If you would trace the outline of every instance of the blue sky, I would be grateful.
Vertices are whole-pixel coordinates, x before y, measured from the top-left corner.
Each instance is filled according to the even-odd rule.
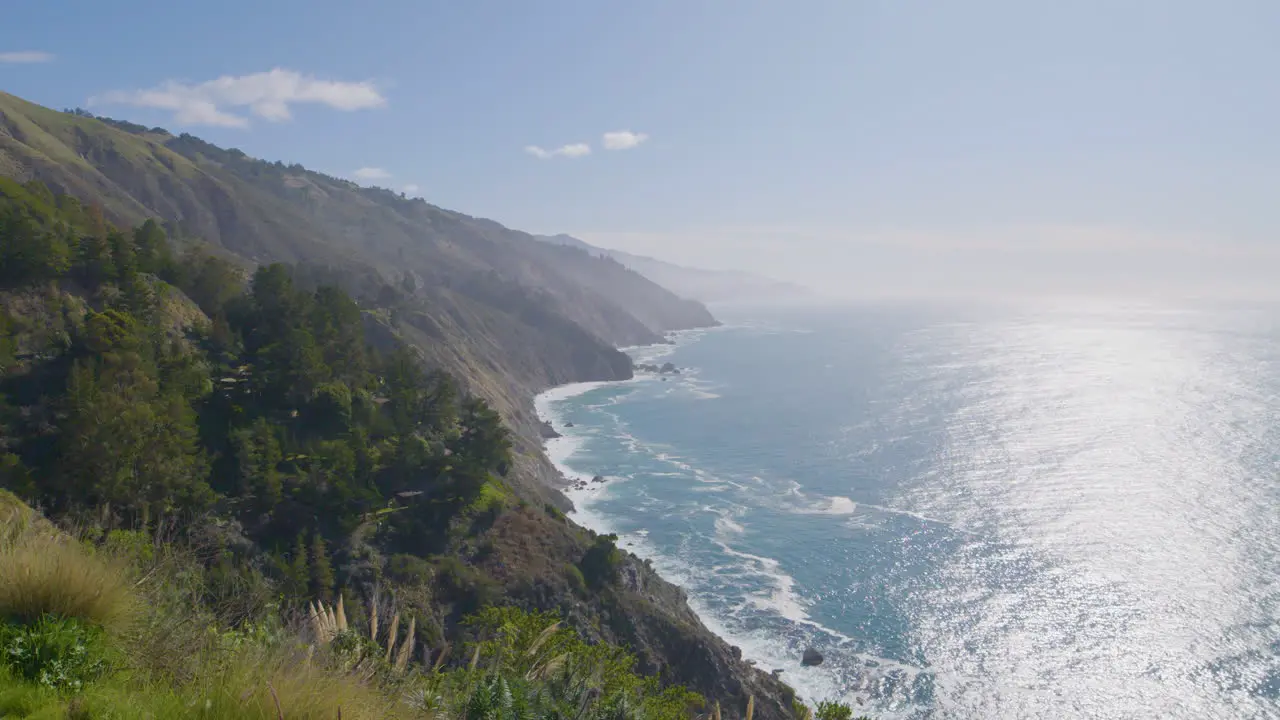
[[[348,177],[372,167],[364,181],[413,191],[434,203],[536,232],[570,232],[590,241],[688,263],[759,271],[837,292],[1026,291],[1251,294],[1273,290],[1280,265],[1280,139],[1280,2],[1001,2],[715,1],[370,2],[367,7],[327,0],[204,3],[43,1],[6,7],[0,30],[0,88],[52,107],[88,106],[95,112],[199,135],[218,144]]]

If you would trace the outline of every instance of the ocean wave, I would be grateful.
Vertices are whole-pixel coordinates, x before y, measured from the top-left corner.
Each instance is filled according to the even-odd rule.
[[[535,409],[539,417],[544,420],[553,421],[558,417],[557,406],[563,401],[580,396],[602,387],[606,387],[623,381],[595,381],[589,382],[573,383],[554,387],[536,395],[534,399]]]
[[[957,526],[954,522],[909,510],[865,503],[858,503],[847,497],[841,496],[819,496],[814,498],[807,495],[800,484],[794,481],[789,481],[784,496],[790,499],[783,502],[783,509],[794,514],[841,516],[880,514],[908,517],[924,523],[942,526],[954,532],[970,536],[979,536],[982,534]],[[863,522],[847,525],[851,527],[877,528],[881,525]]]
[[[740,535],[745,533],[745,527],[739,523],[727,513],[722,513],[715,519],[714,525],[718,536],[729,535]]]
[[[849,515],[854,513],[859,505],[849,498],[841,496],[833,496],[824,498],[819,506],[810,510],[810,514],[835,515]]]

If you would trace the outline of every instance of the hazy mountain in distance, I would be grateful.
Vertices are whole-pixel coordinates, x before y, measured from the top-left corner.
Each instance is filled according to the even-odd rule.
[[[816,299],[816,293],[803,286],[742,272],[713,270],[686,267],[649,257],[596,246],[567,234],[534,236],[548,243],[578,248],[587,252],[612,258],[628,268],[680,296],[706,303],[725,304],[747,302],[791,302]]]

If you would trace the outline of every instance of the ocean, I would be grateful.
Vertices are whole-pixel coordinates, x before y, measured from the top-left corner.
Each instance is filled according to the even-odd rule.
[[[1273,307],[1042,302],[1019,306],[853,306],[730,313],[721,328],[674,334],[674,344],[628,349],[638,363],[674,363],[680,375],[560,387],[539,397],[538,409],[565,437],[547,443],[552,458],[570,478],[588,482],[570,493],[578,523],[609,533],[687,591],[702,620],[765,670],[775,670],[807,700],[840,699],[878,718],[1280,718],[1280,313]],[[801,667],[801,653],[811,646],[826,656],[818,667]]]

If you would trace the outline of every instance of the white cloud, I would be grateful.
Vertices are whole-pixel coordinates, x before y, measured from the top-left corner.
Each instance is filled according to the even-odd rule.
[[[369,181],[384,180],[389,180],[392,176],[386,169],[375,167],[363,167],[356,170],[353,174],[356,178]]]
[[[648,135],[644,133],[638,133],[627,130],[609,132],[603,133],[603,145],[605,149],[612,150],[622,150],[634,148],[644,142],[648,139]]]
[[[56,58],[52,53],[41,51],[10,51],[8,52],[0,52],[0,63],[21,63],[25,64],[50,62]]]
[[[239,76],[224,76],[195,85],[171,80],[149,89],[126,91],[113,91],[89,99],[89,105],[122,104],[156,108],[173,111],[175,122],[182,125],[211,125],[229,127],[247,127],[250,120],[242,114],[232,113],[230,109],[247,108],[250,114],[275,123],[291,119],[291,105],[308,103],[323,105],[337,110],[350,111],[384,106],[387,100],[371,82],[351,82],[322,80],[290,70],[276,68],[269,71]]]
[[[552,150],[547,150],[538,146],[529,145],[524,148],[526,152],[540,159],[547,159],[558,156],[573,158],[584,156],[590,154],[591,150],[590,146],[585,143],[576,143],[574,144],[567,144]]]
[[[420,187],[416,184],[409,183],[402,187],[402,192],[409,194],[416,194],[420,191]]]

